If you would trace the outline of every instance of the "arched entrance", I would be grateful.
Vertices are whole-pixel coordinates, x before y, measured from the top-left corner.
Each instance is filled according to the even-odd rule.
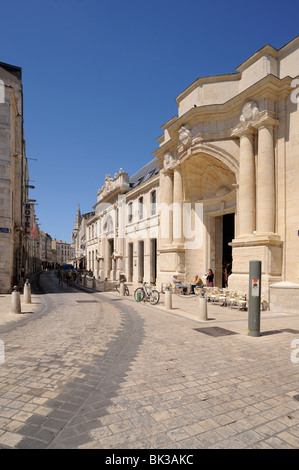
[[[193,278],[194,274],[204,275],[210,267],[214,273],[214,285],[221,287],[227,285],[227,276],[232,270],[232,251],[230,243],[235,237],[236,189],[236,178],[235,173],[227,164],[215,157],[204,153],[198,153],[185,159],[181,164],[185,203],[191,203],[191,207],[201,203],[203,207],[202,217],[203,227],[203,234],[201,246],[194,250],[188,250],[186,243],[185,258],[186,280]]]

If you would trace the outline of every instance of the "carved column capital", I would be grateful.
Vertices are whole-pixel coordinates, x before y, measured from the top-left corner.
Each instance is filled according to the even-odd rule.
[[[232,131],[231,133],[232,137],[237,137],[242,138],[240,137],[245,136],[254,135],[256,131],[255,132],[255,128],[252,125],[252,123],[239,123]]]
[[[265,112],[260,113],[255,125],[256,128],[259,129],[262,127],[270,127],[272,128],[278,125],[279,123],[279,121],[274,117],[274,113],[271,113],[267,111],[263,111]]]
[[[178,159],[177,155],[175,155],[171,152],[166,152],[164,155],[163,161],[163,165],[165,170],[171,169],[177,161]]]

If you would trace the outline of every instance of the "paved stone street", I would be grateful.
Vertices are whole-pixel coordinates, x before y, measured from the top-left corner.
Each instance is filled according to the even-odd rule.
[[[299,315],[287,315],[283,313],[262,312],[260,337],[254,338],[247,335],[247,313],[208,304],[209,321],[201,322],[196,318],[197,298],[173,296],[173,310],[165,311],[163,294],[159,306],[135,303],[131,297],[121,297],[117,292],[91,293],[59,285],[54,272],[43,272],[40,277],[41,292],[32,293],[32,303],[22,307],[22,314],[9,314],[11,296],[0,296],[0,336],[5,352],[4,360],[0,364],[0,448],[55,449],[168,449],[237,448],[294,449],[299,447],[299,351]]]

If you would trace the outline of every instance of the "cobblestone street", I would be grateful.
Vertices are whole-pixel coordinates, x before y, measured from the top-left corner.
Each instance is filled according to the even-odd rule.
[[[41,273],[40,280],[41,291],[34,294],[32,302],[22,320],[0,324],[0,338],[4,345],[5,359],[0,365],[0,448],[39,449],[198,449],[237,448],[294,449],[299,447],[299,364],[294,353],[294,340],[299,340],[299,316],[265,312],[262,317],[262,335],[258,338],[247,336],[247,312],[232,312],[217,306],[209,306],[209,322],[201,322],[189,313],[176,314],[181,306],[171,312],[164,309],[162,296],[160,306],[153,307],[135,302],[116,293],[90,293],[59,285],[55,273],[50,271]]]

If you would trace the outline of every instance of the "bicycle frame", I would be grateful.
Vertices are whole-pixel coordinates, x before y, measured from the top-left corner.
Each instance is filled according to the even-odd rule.
[[[149,287],[146,282],[143,282],[143,285],[135,290],[134,295],[136,301],[139,302],[143,300],[145,303],[145,301],[149,301],[152,305],[154,305],[158,303],[160,299],[160,295],[158,291],[153,289],[150,285]]]

